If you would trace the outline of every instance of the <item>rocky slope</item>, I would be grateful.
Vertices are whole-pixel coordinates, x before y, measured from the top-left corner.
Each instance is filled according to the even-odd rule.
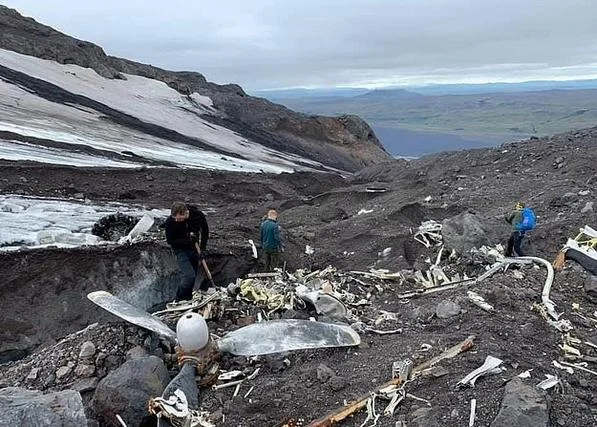
[[[220,85],[208,82],[201,74],[194,72],[174,72],[124,59],[106,55],[102,48],[92,43],[75,39],[37,22],[33,19],[22,16],[16,11],[0,5],[0,48],[65,64],[74,64],[95,70],[99,75],[109,79],[119,79],[126,78],[123,73],[141,76],[162,81],[182,94],[187,95],[197,92],[210,98],[219,114],[205,115],[210,120],[270,148],[299,155],[345,171],[355,171],[364,166],[380,162],[389,158],[373,131],[363,120],[356,116],[344,116],[337,118],[300,114],[261,98],[250,97],[236,84]]]
[[[563,342],[576,343],[591,370],[597,354],[589,343],[597,345],[593,316],[597,306],[590,291],[591,275],[572,261],[555,278],[550,295],[563,319],[570,319],[573,329],[568,336],[556,330],[533,307],[540,303],[546,268],[537,266],[507,269],[476,285],[409,299],[398,298],[401,293],[420,287],[413,278],[415,270],[427,271],[438,256],[438,247],[426,248],[413,239],[413,233],[422,222],[430,219],[464,225],[463,213],[481,226],[471,235],[462,228],[460,240],[493,246],[505,242],[510,232],[502,217],[520,199],[534,207],[539,217],[539,227],[528,236],[528,253],[551,261],[567,238],[585,224],[596,226],[595,187],[597,180],[597,127],[572,133],[488,149],[439,154],[413,161],[394,161],[362,170],[349,180],[327,174],[241,174],[155,169],[151,171],[117,171],[3,162],[0,171],[0,192],[39,196],[77,196],[97,201],[118,199],[165,209],[172,199],[185,197],[208,210],[213,235],[209,260],[221,285],[230,281],[227,273],[237,267],[236,274],[260,270],[259,264],[251,260],[247,239],[257,239],[259,219],[269,207],[278,207],[287,242],[285,257],[289,271],[302,267],[317,269],[331,264],[344,270],[345,279],[325,276],[336,286],[369,300],[369,304],[350,308],[361,321],[382,330],[402,329],[402,333],[386,335],[362,332],[363,344],[358,348],[301,352],[257,359],[223,358],[222,367],[250,372],[261,366],[261,373],[233,396],[233,388],[202,391],[202,407],[211,413],[219,426],[277,426],[301,419],[312,420],[389,380],[393,361],[409,358],[420,364],[471,335],[476,336],[474,349],[440,365],[444,369],[408,384],[407,392],[430,403],[409,398],[401,403],[393,416],[380,416],[378,426],[394,427],[399,420],[417,426],[467,425],[471,399],[477,399],[476,425],[498,426],[551,425],[589,427],[597,421],[594,375],[574,367],[572,374],[554,366],[553,361],[578,362],[559,347]],[[122,292],[126,287],[139,291],[140,276],[165,284],[158,272],[172,273],[172,260],[164,242],[159,239],[116,249],[103,247],[63,250],[43,249],[2,254],[2,281],[4,324],[12,327],[3,332],[4,342],[27,352],[26,344],[47,339],[46,348],[1,368],[3,386],[33,387],[45,391],[79,388],[89,411],[92,407],[99,380],[114,381],[124,360],[138,357],[128,353],[154,354],[173,367],[170,352],[142,330],[105,324],[106,315],[86,301],[85,292],[99,288]],[[440,264],[448,275],[479,277],[492,262],[481,253],[451,257],[445,251]],[[228,302],[226,315],[209,325],[220,335],[255,319],[262,310],[250,303]],[[501,358],[505,371],[479,379],[475,388],[455,388],[456,383],[490,356]],[[406,280],[392,281],[362,277],[347,271],[373,268],[401,271]],[[495,307],[490,314],[468,302],[466,289],[474,290]],[[89,330],[54,345],[54,341],[96,319],[102,321],[99,329]],[[545,392],[535,387],[547,374],[559,377],[560,385]],[[92,341],[98,350],[89,363],[79,355],[86,341]],[[319,316],[312,311],[290,310],[276,314],[285,317]],[[359,426],[365,419],[364,412],[340,425]],[[526,404],[534,408],[530,423],[524,424]],[[520,380],[517,375],[531,369],[531,377]],[[390,319],[374,322],[385,313],[394,313]],[[30,311],[31,304],[43,304],[43,310]],[[314,248],[314,255],[305,254],[306,244]],[[88,417],[98,419],[101,415],[88,412]],[[45,327],[41,317],[52,319]],[[146,406],[138,405],[142,417]]]

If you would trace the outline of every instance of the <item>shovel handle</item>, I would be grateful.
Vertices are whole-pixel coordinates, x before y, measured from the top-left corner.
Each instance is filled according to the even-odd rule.
[[[213,280],[211,272],[208,267],[206,262],[205,259],[201,259],[200,263],[201,263],[206,274],[212,285],[213,286],[215,287],[215,284]],[[201,255],[201,251],[200,247],[198,243],[195,243],[195,247],[197,251],[198,254]]]

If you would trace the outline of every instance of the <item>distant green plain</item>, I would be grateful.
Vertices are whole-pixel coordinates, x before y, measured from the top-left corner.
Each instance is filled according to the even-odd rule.
[[[449,133],[464,136],[488,136],[509,138],[552,135],[563,132],[597,126],[597,90],[593,89],[587,90],[551,90],[545,91],[455,95],[421,95],[399,90],[377,91],[354,97],[333,97],[284,99],[275,101],[296,110],[311,114],[337,115],[348,114],[357,114],[374,126],[416,131]]]

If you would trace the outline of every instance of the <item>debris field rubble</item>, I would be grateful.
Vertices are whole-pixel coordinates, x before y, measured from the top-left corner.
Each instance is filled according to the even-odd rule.
[[[590,341],[586,325],[597,327],[597,311],[588,313],[581,304],[574,305],[558,296],[557,306],[550,294],[554,273],[550,262],[536,257],[503,258],[501,247],[472,249],[465,257],[444,248],[440,237],[434,233],[442,228],[426,222],[415,239],[428,249],[427,270],[403,270],[396,272],[381,269],[341,271],[331,266],[316,271],[300,270],[249,274],[226,287],[211,289],[208,294],[195,292],[192,300],[168,304],[153,314],[172,328],[187,313],[198,313],[206,320],[215,339],[246,325],[280,319],[300,319],[349,325],[363,337],[357,352],[366,351],[373,345],[390,345],[395,355],[409,356],[399,359],[387,354],[387,372],[378,374],[382,385],[358,390],[363,395],[355,400],[343,374],[332,369],[326,376],[327,381],[344,377],[334,389],[337,396],[347,392],[340,405],[326,414],[303,413],[286,419],[284,425],[328,426],[358,420],[358,425],[387,425],[386,419],[407,426],[407,421],[430,422],[438,417],[434,383],[445,381],[450,393],[462,394],[469,406],[468,415],[459,413],[456,419],[467,419],[472,426],[486,407],[485,399],[516,379],[547,393],[561,393],[577,376],[597,375],[589,363],[597,363],[597,345]],[[90,416],[110,426],[118,422],[135,425],[134,417],[147,417],[147,402],[133,404],[124,396],[128,410],[109,420],[105,392],[98,395],[110,373],[128,360],[156,360],[172,373],[180,373],[180,357],[173,343],[148,330],[126,323],[119,322],[90,326],[21,360],[0,366],[3,387],[33,387],[48,394],[72,389],[80,394]],[[224,399],[241,400],[250,406],[274,377],[284,378],[300,373],[300,361],[322,353],[349,360],[354,349],[312,349],[272,356],[238,356],[222,354],[209,370],[196,377],[200,400],[188,396],[178,387],[168,399],[157,394],[151,397],[150,411],[176,423],[186,420],[200,426],[233,425],[236,414],[221,403]],[[458,319],[466,316],[472,322],[499,317],[503,303],[520,303],[515,295],[522,290],[525,302],[517,306],[524,313],[522,326],[543,324],[552,331],[551,361],[527,361],[523,353],[512,355],[487,342],[483,328],[459,343],[449,343],[432,329],[425,336],[421,332],[437,323],[443,329],[454,329],[453,337],[474,329]],[[505,332],[517,329],[517,320],[507,315],[501,318]],[[416,408],[427,408],[424,418]],[[503,284],[504,277],[516,286]],[[492,400],[493,412],[500,408]],[[227,418],[224,414],[226,407],[232,414]],[[522,414],[508,414],[515,418]]]

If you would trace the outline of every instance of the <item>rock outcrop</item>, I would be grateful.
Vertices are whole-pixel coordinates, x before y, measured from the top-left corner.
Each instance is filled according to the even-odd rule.
[[[547,402],[544,393],[538,388],[525,383],[519,378],[515,377],[506,385],[500,411],[497,416],[491,424],[492,427],[528,426],[545,427],[549,425],[549,414]]]
[[[151,418],[147,411],[147,404],[150,398],[160,396],[170,379],[168,371],[160,358],[153,356],[130,360],[106,376],[98,385],[94,395],[92,404],[95,413],[104,425],[119,425],[116,415],[120,415],[127,425],[144,425],[142,420],[148,421],[147,419]]]
[[[486,226],[480,221],[479,217],[468,212],[465,212],[454,217],[444,220],[442,224],[442,234],[446,247],[454,250],[460,254],[464,254],[468,252],[474,247],[478,247],[491,244],[486,234]]]
[[[69,390],[45,394],[39,391],[13,387],[0,389],[0,425],[5,426],[54,426],[73,427],[86,426],[87,422],[81,397],[77,391]]]
[[[125,74],[133,74],[162,81],[182,94],[198,93],[210,97],[216,110],[213,115],[206,118],[235,131],[256,142],[274,149],[299,155],[345,171],[356,171],[365,166],[389,160],[390,156],[384,149],[369,125],[357,116],[325,117],[298,113],[262,98],[249,96],[236,84],[219,85],[208,81],[198,72],[174,72],[124,59],[106,55],[102,48],[92,43],[76,39],[21,15],[14,10],[0,5],[0,48],[14,51],[23,54],[56,61],[63,64],[74,64],[95,70],[101,76],[112,79],[126,79]]]

